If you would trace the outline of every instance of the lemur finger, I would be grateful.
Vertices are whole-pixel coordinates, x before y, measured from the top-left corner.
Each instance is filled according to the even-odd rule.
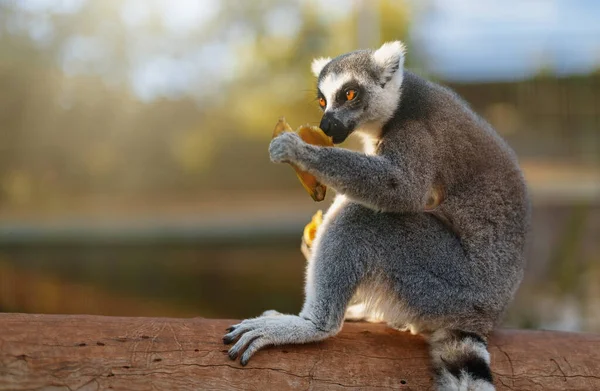
[[[260,317],[247,319],[238,324],[232,325],[228,330],[226,330],[230,332],[223,337],[223,341],[225,344],[229,344],[233,342],[236,338],[245,332],[252,330],[259,326],[264,325],[265,320],[262,316]]]
[[[263,337],[259,337],[250,342],[244,353],[242,355],[240,361],[241,366],[245,366],[253,355],[259,350],[266,346],[271,344],[269,340]]]
[[[229,351],[228,354],[230,359],[235,360],[238,356],[246,347],[248,345],[255,339],[260,337],[259,331],[251,331],[244,334]]]
[[[242,334],[248,331],[252,330],[252,329],[251,325],[239,324],[230,327],[231,331],[223,337],[223,341],[226,345],[231,343],[238,337]]]

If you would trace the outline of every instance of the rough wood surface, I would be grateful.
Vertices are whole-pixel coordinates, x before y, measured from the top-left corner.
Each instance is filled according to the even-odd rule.
[[[381,324],[347,323],[339,335],[324,342],[299,346],[273,347],[257,353],[246,368],[228,359],[221,338],[226,328],[235,321],[227,320],[150,318],[120,318],[116,317],[0,314],[0,390],[50,390],[54,391],[127,390],[286,390],[429,390],[431,385],[426,346],[421,338],[387,328]],[[491,338],[490,347],[495,382],[498,390],[600,390],[600,335],[536,331],[501,330]]]

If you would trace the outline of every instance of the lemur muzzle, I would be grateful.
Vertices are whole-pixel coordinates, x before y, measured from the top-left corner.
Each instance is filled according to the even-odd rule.
[[[344,141],[348,136],[350,132],[348,128],[345,127],[343,123],[339,120],[331,113],[325,113],[321,121],[319,126],[324,132],[328,136],[332,137],[334,144],[338,144]]]

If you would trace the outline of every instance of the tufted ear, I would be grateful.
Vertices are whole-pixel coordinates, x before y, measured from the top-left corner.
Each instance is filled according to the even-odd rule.
[[[382,87],[390,81],[395,80],[401,82],[402,80],[402,69],[404,65],[405,45],[399,41],[392,41],[384,44],[377,50],[373,54],[373,58],[376,64],[383,68],[381,78]]]
[[[322,57],[320,58],[316,58],[312,61],[311,68],[312,71],[315,76],[315,77],[319,77],[319,75],[324,67],[331,61],[331,58],[326,58]]]

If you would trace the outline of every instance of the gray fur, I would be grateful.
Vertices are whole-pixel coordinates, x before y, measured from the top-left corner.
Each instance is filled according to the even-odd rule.
[[[525,238],[529,220],[529,202],[525,183],[514,153],[492,128],[451,91],[398,67],[400,85],[379,82],[386,69],[373,60],[374,51],[359,51],[335,58],[324,66],[318,78],[320,84],[329,74],[350,74],[361,86],[362,95],[352,111],[342,105],[328,105],[325,114],[347,123],[346,115],[352,118],[348,133],[361,132],[369,137],[369,154],[337,148],[325,148],[306,144],[293,133],[285,133],[271,141],[270,152],[273,162],[291,162],[310,172],[339,194],[326,214],[313,245],[307,270],[306,295],[304,306],[299,316],[270,313],[243,322],[225,336],[226,343],[242,337],[231,350],[235,356],[249,343],[243,363],[261,346],[318,341],[337,333],[341,327],[347,307],[352,298],[364,304],[367,315],[383,319],[394,326],[405,325],[430,337],[431,349],[439,389],[494,389],[490,383],[471,376],[466,365],[453,372],[452,368],[468,358],[490,362],[485,347],[474,340],[489,334],[512,299],[523,275]],[[431,213],[423,212],[431,188],[443,189],[444,201]],[[392,115],[378,121],[383,108],[394,107]],[[403,62],[403,51],[397,60]]]

